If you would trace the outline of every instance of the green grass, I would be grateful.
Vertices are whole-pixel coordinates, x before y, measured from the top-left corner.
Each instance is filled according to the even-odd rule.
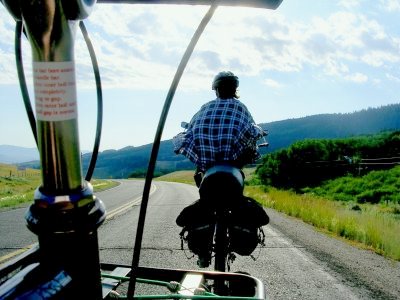
[[[31,169],[23,170],[18,170],[16,166],[8,165],[4,164],[0,164],[0,208],[10,208],[19,206],[25,203],[31,202],[33,199],[34,190],[40,185],[40,171]]]
[[[91,182],[93,187],[94,193],[103,191],[119,185],[119,183],[115,181],[111,180],[95,179],[91,180]]]
[[[324,182],[320,186],[313,188],[304,188],[302,191],[306,193],[312,193],[328,199],[343,201],[356,201],[359,203],[382,203],[391,204],[394,208],[397,204],[400,210],[400,166],[387,170],[373,171],[361,177],[346,176]]]
[[[349,206],[342,203],[328,200],[315,196],[305,194],[301,195],[292,192],[273,189],[269,189],[259,186],[248,186],[245,190],[246,195],[250,196],[260,202],[263,206],[272,208],[286,214],[300,219],[316,227],[348,240],[357,242],[361,245],[389,258],[400,260],[400,222],[393,215],[377,209],[371,205],[358,211],[352,210]]]
[[[8,209],[27,205],[33,202],[34,196],[34,192],[41,183],[40,171],[34,169],[18,170],[16,166],[4,164],[0,164],[0,209]],[[91,182],[95,193],[112,187],[118,185],[117,182],[109,180],[92,180]]]
[[[182,171],[176,171],[159,177],[155,178],[155,180],[184,183],[195,185],[195,182],[193,177],[194,173],[194,170],[184,170]],[[253,176],[256,168],[255,167],[253,168],[244,168],[243,171],[245,175],[246,181],[248,181],[253,180]]]
[[[189,184],[195,185],[195,182],[193,177],[194,173],[194,170],[184,170],[182,171],[177,171],[155,178],[155,180],[163,181],[176,182],[184,183]]]

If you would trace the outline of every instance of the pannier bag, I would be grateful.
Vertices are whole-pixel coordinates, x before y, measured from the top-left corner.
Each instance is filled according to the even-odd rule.
[[[256,201],[252,198],[243,196],[241,200],[235,203],[231,208],[232,213],[230,222],[233,223],[243,225],[250,225],[254,227],[260,227],[269,224],[269,218],[263,207]]]
[[[214,232],[215,224],[205,224],[201,225],[199,224],[195,226],[184,227],[181,233],[182,240],[187,242],[188,248],[196,255],[202,258],[211,258],[212,245]]]
[[[264,234],[261,227],[269,223],[269,218],[261,205],[251,198],[247,197],[243,198],[230,207],[230,216],[227,221],[230,240],[229,250],[243,256],[250,256],[259,244],[263,245],[264,241]],[[209,203],[198,200],[186,207],[185,207],[176,219],[177,226],[183,227],[181,234],[181,240],[187,242],[188,247],[192,252],[200,257],[209,257],[211,253],[215,224],[215,214]]]
[[[264,233],[261,227],[245,226],[234,225],[229,227],[229,231],[230,243],[229,248],[230,252],[234,252],[242,256],[250,256],[254,251],[257,248],[258,244],[264,245]]]
[[[199,225],[215,223],[215,215],[213,210],[208,205],[204,203],[197,199],[195,202],[184,208],[178,216],[176,220],[177,225],[181,227],[191,227]]]
[[[228,229],[229,231],[230,243],[229,250],[243,256],[250,256],[259,244],[264,245],[264,233],[261,227],[269,223],[269,218],[262,206],[253,199],[249,197],[243,197],[241,201],[231,208],[231,212]]]
[[[183,242],[187,243],[188,247],[193,254],[198,255],[199,259],[198,263],[200,267],[208,267],[211,261],[212,246],[215,226],[215,216],[213,210],[203,203],[198,200],[186,207],[185,207],[179,215],[176,220],[177,225],[183,228],[180,234],[182,243],[181,247],[183,250]]]

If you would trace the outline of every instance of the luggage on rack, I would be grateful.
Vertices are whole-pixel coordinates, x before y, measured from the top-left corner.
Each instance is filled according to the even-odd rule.
[[[250,256],[259,244],[264,245],[264,233],[261,227],[269,223],[269,218],[262,206],[252,198],[248,197],[243,197],[241,201],[232,207],[229,223],[229,237],[230,243],[229,250],[243,256]]]
[[[242,197],[240,201],[235,202],[229,209],[230,213],[227,220],[230,243],[229,250],[243,256],[251,255],[259,244],[263,245],[264,241],[264,234],[261,227],[269,223],[269,218],[262,206],[253,199],[248,197]],[[211,255],[214,231],[216,219],[213,207],[206,201],[197,200],[189,206],[185,207],[179,215],[176,220],[177,225],[183,228],[181,235],[182,242],[187,242],[188,248],[195,254],[201,256],[206,256]]]
[[[213,210],[203,203],[198,200],[186,207],[185,207],[179,215],[176,220],[177,225],[183,228],[180,234],[182,243],[181,247],[183,250],[183,242],[186,242],[191,252],[199,257],[198,263],[200,267],[208,267],[211,261],[211,257],[215,223],[215,215]]]
[[[229,227],[229,233],[230,241],[229,248],[230,252],[234,252],[242,256],[249,256],[252,254],[259,244],[264,245],[264,235],[263,231],[261,227],[248,226],[242,225],[233,225]]]

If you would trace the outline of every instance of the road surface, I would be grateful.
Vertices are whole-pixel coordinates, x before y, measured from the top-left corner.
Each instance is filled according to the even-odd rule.
[[[261,279],[265,284],[269,299],[400,299],[400,264],[388,260],[369,251],[357,249],[340,240],[332,238],[320,233],[312,227],[302,222],[282,215],[271,210],[267,210],[272,222],[263,228],[266,234],[266,247],[255,251],[256,262],[249,257],[238,257],[233,264],[231,271],[245,271]],[[188,259],[191,253],[180,250],[179,228],[175,224],[176,217],[183,208],[197,199],[198,194],[195,187],[177,183],[154,182],[149,204],[141,253],[140,266],[146,266],[168,268],[197,269],[196,259]],[[99,229],[100,258],[102,262],[130,264],[132,259],[132,251],[134,243],[139,205],[143,185],[142,181],[122,181],[120,186],[96,195],[106,203],[109,217]],[[0,247],[1,255],[16,251],[35,242],[37,238],[28,231],[20,221],[26,209],[0,213],[0,232],[2,237]]]

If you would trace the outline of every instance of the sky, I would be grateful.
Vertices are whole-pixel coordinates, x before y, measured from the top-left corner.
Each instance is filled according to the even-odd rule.
[[[301,0],[285,0],[277,10],[231,7],[219,7],[201,37],[182,77],[169,112],[162,139],[169,139],[181,131],[180,122],[189,120],[202,105],[216,97],[211,88],[212,79],[219,71],[230,70],[240,78],[239,98],[248,108],[257,124],[327,113],[347,113],[400,102],[400,0]],[[103,132],[99,150],[118,149],[128,146],[139,146],[153,142],[162,107],[179,62],[194,32],[207,10],[208,6],[164,5],[114,5],[97,3],[88,18],[84,20],[97,55],[103,87],[104,107]],[[35,144],[23,104],[15,66],[14,43],[15,22],[4,6],[0,5],[0,144],[34,148]],[[77,87],[79,135],[81,150],[91,150],[94,142],[97,105],[94,76],[88,51],[78,27],[75,42],[75,56]],[[27,38],[22,39],[23,62],[34,108],[31,50]]]

